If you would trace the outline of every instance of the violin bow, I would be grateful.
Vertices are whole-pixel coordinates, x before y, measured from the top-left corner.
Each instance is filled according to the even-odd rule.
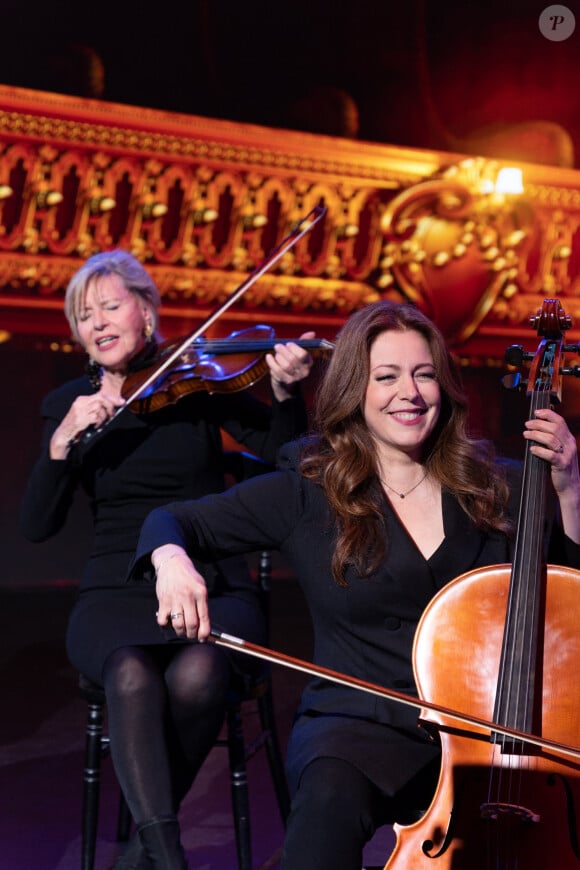
[[[269,270],[304,236],[321,220],[327,210],[325,206],[317,205],[297,223],[283,240],[279,244],[251,273],[238,287],[197,329],[182,342],[175,349],[127,399],[124,405],[117,409],[99,429],[90,426],[82,435],[80,440],[88,440],[95,434],[99,433],[132,403],[140,397],[152,383],[156,381],[191,344],[199,339],[205,331],[219,319],[231,306],[235,304],[260,277]]]
[[[390,690],[376,684],[281,653],[217,630],[211,629],[209,641],[221,646],[258,658],[356,689],[420,710],[427,710],[444,715],[461,723],[489,730],[493,733],[555,752],[576,760],[580,760],[580,749],[543,738],[462,713],[394,690]],[[459,736],[474,737],[469,732]]]

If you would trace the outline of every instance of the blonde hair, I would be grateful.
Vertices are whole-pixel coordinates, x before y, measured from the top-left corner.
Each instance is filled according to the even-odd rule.
[[[116,275],[120,278],[127,290],[143,301],[151,313],[151,324],[154,334],[158,328],[160,297],[158,289],[147,270],[133,255],[121,249],[99,253],[89,258],[86,262],[73,276],[68,284],[65,296],[65,312],[73,337],[79,342],[78,321],[83,307],[87,289],[91,281],[97,278],[110,275]]]

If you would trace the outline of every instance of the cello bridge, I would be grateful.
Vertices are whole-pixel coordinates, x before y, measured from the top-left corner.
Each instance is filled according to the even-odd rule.
[[[540,816],[524,806],[505,802],[487,802],[480,805],[481,818],[496,821],[501,818],[517,820],[533,823],[539,823]]]

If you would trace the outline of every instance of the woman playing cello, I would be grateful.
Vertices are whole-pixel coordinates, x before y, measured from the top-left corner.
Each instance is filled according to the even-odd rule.
[[[413,635],[423,612],[436,593],[457,576],[472,569],[511,561],[522,469],[516,464],[497,459],[489,443],[471,438],[467,431],[467,406],[457,370],[436,327],[412,306],[379,301],[352,315],[340,333],[317,400],[315,435],[282,451],[280,469],[221,494],[154,510],[145,522],[131,574],[132,582],[157,585],[159,625],[167,625],[173,612],[182,614],[176,629],[181,636],[206,642],[211,624],[206,585],[192,561],[267,548],[278,549],[292,567],[306,595],[315,631],[314,664],[412,695],[415,691],[412,658]],[[316,677],[305,689],[290,738],[287,765],[293,800],[283,852],[282,870],[361,870],[363,846],[380,824],[412,821],[427,808],[434,792],[440,764],[438,745],[417,726],[417,715],[405,707]],[[580,568],[580,482],[576,444],[562,416],[546,407],[526,423],[524,435],[533,454],[548,463],[559,507],[549,538],[549,558],[556,563]]]

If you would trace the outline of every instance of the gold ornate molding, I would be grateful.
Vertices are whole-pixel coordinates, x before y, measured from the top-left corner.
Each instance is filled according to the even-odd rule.
[[[283,238],[292,224],[319,202],[328,208],[324,221],[254,285],[228,320],[311,325],[332,335],[352,310],[382,296],[411,299],[435,318],[459,352],[481,356],[495,352],[495,338],[505,344],[504,331],[526,331],[529,315],[547,295],[560,295],[570,315],[580,317],[579,250],[580,172],[530,164],[523,167],[524,193],[516,199],[497,196],[484,186],[501,166],[494,160],[466,160],[463,155],[399,148],[170,113],[0,86],[0,313],[3,328],[29,333],[66,334],[60,311],[65,284],[84,258],[101,249],[119,246],[132,251],[150,269],[161,289],[166,329],[173,334],[213,310]]]

